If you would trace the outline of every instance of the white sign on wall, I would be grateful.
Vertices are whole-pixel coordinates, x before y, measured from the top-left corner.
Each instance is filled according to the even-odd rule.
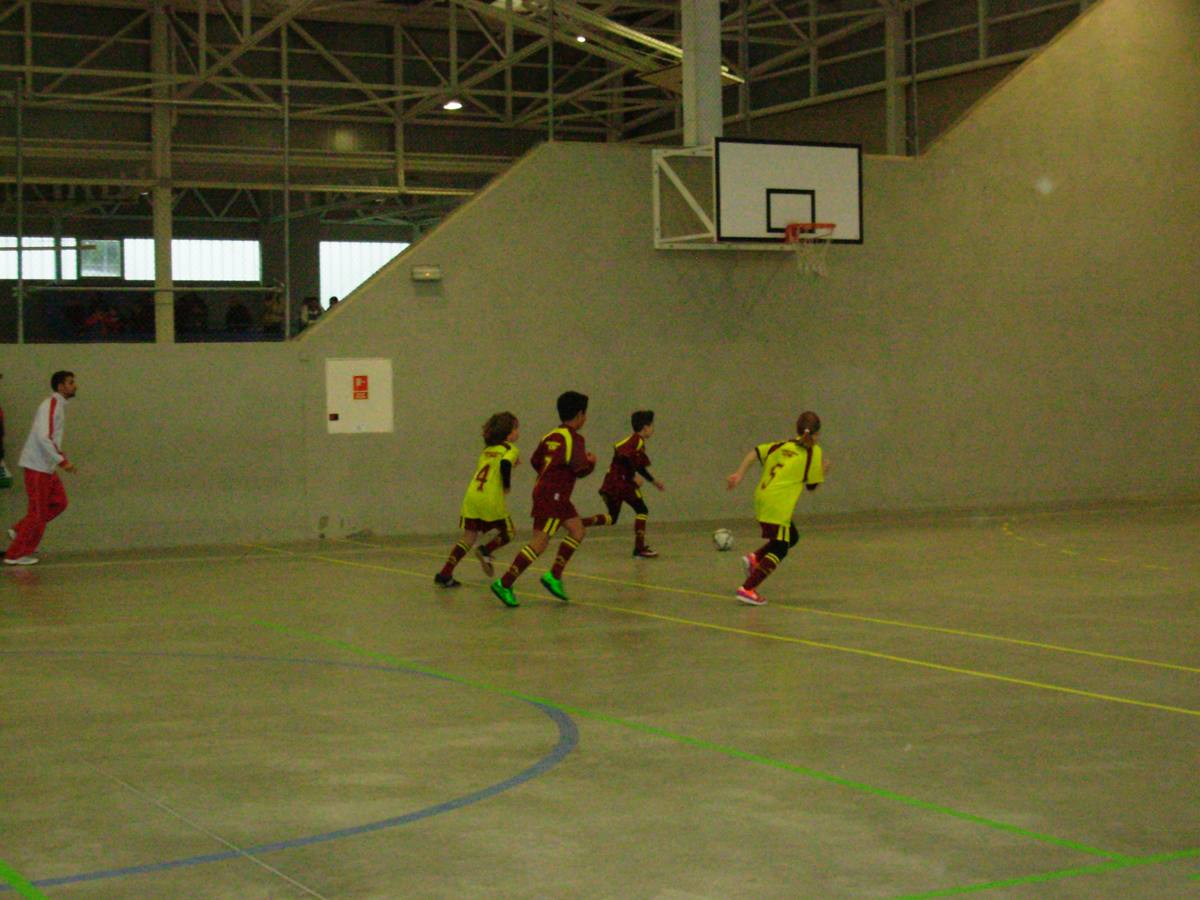
[[[392,361],[386,358],[367,358],[363,359],[326,359],[327,428],[330,434],[391,433],[394,429],[392,386]]]

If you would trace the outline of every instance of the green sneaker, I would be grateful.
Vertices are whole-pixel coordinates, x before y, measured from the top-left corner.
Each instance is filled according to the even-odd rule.
[[[569,602],[561,581],[551,573],[547,572],[541,576],[540,582],[548,592],[563,602]]]
[[[507,607],[518,607],[519,603],[512,589],[505,587],[500,579],[491,583],[490,588],[493,594]]]

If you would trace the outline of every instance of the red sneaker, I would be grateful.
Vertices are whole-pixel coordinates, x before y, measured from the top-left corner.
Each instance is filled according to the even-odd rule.
[[[767,601],[763,598],[753,589],[742,587],[736,589],[736,595],[740,602],[746,604],[756,606],[765,605]]]
[[[742,562],[746,575],[748,576],[757,568],[758,562],[757,555],[753,552],[752,552],[742,557]]]

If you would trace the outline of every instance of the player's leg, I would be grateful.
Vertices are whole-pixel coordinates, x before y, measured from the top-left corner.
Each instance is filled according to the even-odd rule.
[[[549,543],[552,536],[557,530],[561,521],[557,519],[545,519],[535,523],[535,528],[531,539],[522,548],[501,580],[508,587],[544,552]]]
[[[65,511],[68,506],[68,500],[64,485],[58,473],[51,474],[46,501],[46,516],[45,520],[47,524]]]
[[[758,551],[756,563],[748,573],[744,583],[737,589],[736,593],[740,601],[753,605],[763,605],[766,601],[757,594],[757,587],[775,571],[788,552],[799,541],[794,524],[778,525],[763,523],[763,536],[768,538],[767,544]]]
[[[513,585],[523,572],[538,558],[548,545],[551,537],[557,530],[561,521],[556,518],[535,518],[533,535],[528,543],[523,546],[504,575],[491,584],[491,591],[506,605],[512,607],[519,605],[512,590]]]
[[[565,601],[569,600],[561,583],[563,571],[576,551],[583,541],[586,534],[586,529],[581,518],[576,515],[564,521],[563,525],[568,533],[559,546],[553,566],[550,572],[543,575],[541,581],[543,587],[558,599]]]
[[[608,494],[600,493],[607,509],[607,513],[595,515],[582,519],[582,524],[585,528],[615,525],[618,521],[622,503],[621,499]]]
[[[750,576],[756,568],[759,562],[771,548],[775,538],[771,537],[760,548],[742,557],[742,561],[746,576]],[[790,535],[788,539],[788,547],[794,546],[798,541],[798,534],[793,523],[788,526]]]
[[[635,541],[633,557],[650,558],[657,557],[657,553],[646,544],[646,530],[648,519],[648,509],[644,499],[639,492],[637,496],[627,501],[635,513],[634,527]]]
[[[742,557],[742,561],[747,575],[751,573],[757,565],[759,560],[763,557],[770,548],[772,541],[769,540],[756,550]]]
[[[456,587],[461,585],[453,576],[453,572],[458,563],[462,560],[476,542],[478,535],[474,521],[460,518],[460,526],[464,528],[461,537],[453,546],[443,567],[434,577],[435,583],[443,587]]]
[[[495,552],[512,541],[515,536],[515,527],[510,516],[498,523],[498,534],[485,544],[476,549],[476,555],[485,574],[489,577],[494,577],[494,561]]]
[[[13,565],[24,565],[37,561],[33,554],[40,543],[48,521],[50,501],[52,490],[52,475],[25,468],[24,477],[28,503],[26,515],[14,527],[15,535],[5,554],[5,563]]]

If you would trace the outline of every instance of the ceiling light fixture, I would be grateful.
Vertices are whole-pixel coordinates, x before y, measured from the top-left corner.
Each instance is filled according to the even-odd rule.
[[[443,110],[454,111],[464,108],[462,102],[455,98],[451,98],[443,104]]]

